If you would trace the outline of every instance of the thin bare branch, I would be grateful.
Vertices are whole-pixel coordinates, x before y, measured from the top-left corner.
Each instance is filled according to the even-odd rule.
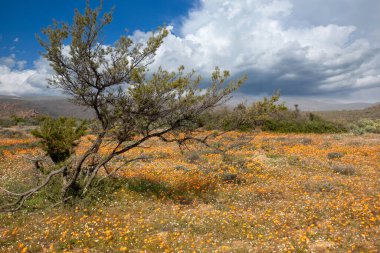
[[[0,212],[14,212],[20,209],[23,205],[27,199],[28,199],[43,188],[50,182],[53,177],[62,173],[66,168],[66,166],[64,166],[60,168],[49,173],[49,174],[45,179],[42,184],[25,192],[21,193],[16,193],[18,194],[16,195],[20,197],[14,202],[1,207]]]

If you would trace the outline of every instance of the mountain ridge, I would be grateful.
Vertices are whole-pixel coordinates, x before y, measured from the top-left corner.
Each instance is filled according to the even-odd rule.
[[[25,117],[33,117],[39,115],[48,115],[54,117],[64,116],[88,119],[93,118],[94,116],[93,112],[89,109],[82,106],[76,105],[69,101],[69,99],[65,97],[44,96],[24,97],[10,96],[0,95],[0,118],[7,118],[12,116]],[[302,99],[297,100],[293,99],[288,100],[284,99],[283,101],[291,110],[294,104],[298,104],[301,111],[315,112],[328,118],[333,118],[340,115],[351,118],[357,118],[356,114],[368,115],[380,118],[380,103],[330,103],[313,100],[308,100],[310,103],[305,103],[306,100]],[[228,105],[233,107],[233,104]]]

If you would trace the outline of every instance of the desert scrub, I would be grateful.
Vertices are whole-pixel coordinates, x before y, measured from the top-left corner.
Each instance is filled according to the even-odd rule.
[[[350,128],[353,133],[358,135],[368,133],[375,133],[379,134],[380,132],[380,119],[362,119],[357,122],[351,125]]]
[[[19,138],[24,137],[24,134],[22,132],[13,130],[5,129],[1,130],[0,131],[0,138],[15,138],[15,139]]]
[[[200,152],[194,151],[189,151],[184,154],[185,158],[185,160],[189,163],[196,163],[202,160],[202,158],[199,153]]]
[[[331,152],[327,154],[328,159],[334,159],[341,158],[345,155],[343,153],[339,152]]]
[[[346,128],[343,126],[332,122],[326,121],[322,119],[313,120],[313,121],[306,119],[298,119],[286,118],[284,119],[271,119],[266,121],[263,126],[262,129],[266,131],[270,131],[284,133],[342,133],[347,132]]]
[[[339,163],[337,164],[333,164],[332,166],[332,170],[337,173],[344,175],[349,175],[347,176],[354,175],[356,170],[354,166],[350,164],[343,164]]]

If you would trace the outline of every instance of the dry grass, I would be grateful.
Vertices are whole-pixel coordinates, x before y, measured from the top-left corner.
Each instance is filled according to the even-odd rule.
[[[107,198],[99,198],[96,203],[84,204],[11,214],[0,214],[0,252],[7,252],[204,252],[377,252],[380,248],[380,139],[378,135],[355,136],[351,135],[275,134],[261,133],[249,143],[230,150],[225,156],[216,152],[206,151],[182,155],[175,145],[169,145],[153,140],[149,149],[135,149],[133,155],[145,154],[156,159],[146,162],[137,162],[125,168],[119,175],[123,178],[121,186]],[[0,139],[0,146],[16,146],[6,149],[0,160],[0,185],[23,179],[31,168],[18,157],[19,153],[39,152],[37,147],[17,147],[21,143],[33,143],[35,139]],[[250,133],[231,133],[217,139],[218,146],[225,147],[248,138]],[[333,171],[332,166],[336,163],[342,166],[355,166],[355,173],[349,177]],[[237,175],[239,183],[225,182],[222,175]],[[337,152],[345,155],[332,160],[328,158],[328,153]],[[200,147],[192,147],[198,151]]]

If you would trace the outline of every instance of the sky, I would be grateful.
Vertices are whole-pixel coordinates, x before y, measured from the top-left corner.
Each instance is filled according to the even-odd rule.
[[[284,97],[341,102],[376,102],[380,101],[380,1],[376,0],[236,0],[144,0],[135,1],[115,0],[104,0],[104,9],[109,10],[114,6],[114,20],[105,31],[105,44],[113,44],[121,34],[126,34],[136,40],[144,40],[149,36],[149,32],[164,24],[171,31],[158,51],[154,63],[149,67],[152,71],[159,66],[169,70],[177,69],[179,65],[184,65],[189,70],[194,69],[203,76],[208,77],[216,65],[230,71],[234,79],[246,74],[249,79],[234,97],[245,99],[271,94],[278,89]],[[86,1],[76,0],[1,0],[0,16],[0,95],[58,95],[59,91],[48,89],[46,79],[53,73],[47,61],[40,56],[41,49],[35,36],[54,19],[71,23],[75,7],[82,11]],[[91,4],[96,6],[99,1],[92,0]]]

